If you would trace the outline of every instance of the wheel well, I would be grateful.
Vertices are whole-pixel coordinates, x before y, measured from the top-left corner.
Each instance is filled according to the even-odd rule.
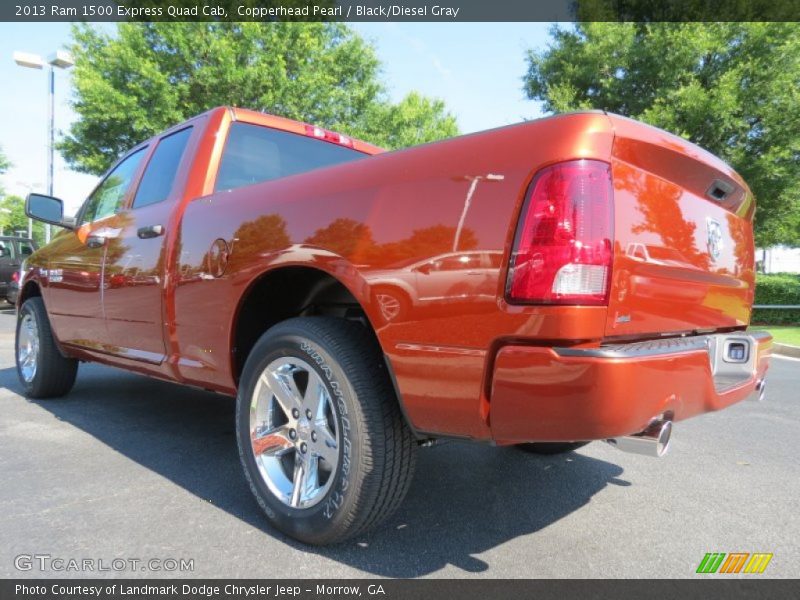
[[[42,295],[38,284],[32,281],[26,283],[23,288],[20,292],[17,304],[20,306],[27,300],[32,297],[37,297]]]
[[[333,316],[361,322],[374,335],[373,330],[360,303],[341,282],[332,276],[315,268],[303,267],[286,267],[266,273],[249,289],[241,303],[236,320],[233,344],[233,373],[238,381],[248,355],[259,338],[269,328],[282,321],[292,317],[319,315]]]

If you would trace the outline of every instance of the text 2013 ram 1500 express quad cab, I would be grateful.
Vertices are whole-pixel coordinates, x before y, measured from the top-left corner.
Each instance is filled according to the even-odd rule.
[[[341,540],[377,524],[399,506],[412,478],[416,448],[423,440],[451,437],[520,445],[533,452],[564,452],[592,440],[606,440],[623,449],[659,455],[667,449],[672,423],[762,394],[772,340],[766,333],[746,333],[754,293],[753,196],[732,168],[694,145],[655,128],[600,111],[562,115],[390,153],[325,129],[251,111],[223,107],[206,112],[133,148],[104,177],[73,220],[65,218],[60,200],[31,194],[27,206],[29,215],[67,228],[28,260],[20,287],[16,353],[19,375],[28,397],[64,396],[73,385],[79,361],[95,361],[237,397],[237,437],[245,475],[270,522],[293,537],[317,545]]]

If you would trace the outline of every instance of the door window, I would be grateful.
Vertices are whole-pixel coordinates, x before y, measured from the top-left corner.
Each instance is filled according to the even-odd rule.
[[[191,133],[193,128],[189,127],[161,139],[148,163],[135,197],[132,208],[138,208],[164,201],[169,195]]]
[[[447,257],[437,261],[438,263],[436,270],[441,271],[454,271],[475,269],[480,267],[480,255],[476,254],[462,254]]]
[[[87,201],[80,220],[80,224],[93,222],[115,214],[121,206],[144,155],[144,147],[124,159],[102,182],[94,191]]]
[[[18,243],[19,252],[20,256],[26,258],[32,254],[35,250],[31,242],[23,240],[20,240]]]

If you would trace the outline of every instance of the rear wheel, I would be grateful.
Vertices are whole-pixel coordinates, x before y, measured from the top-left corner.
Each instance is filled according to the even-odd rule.
[[[516,447],[526,452],[542,455],[554,455],[571,452],[590,443],[585,441],[583,442],[546,442],[520,444]]]
[[[63,396],[69,392],[73,386],[76,378],[78,361],[62,355],[54,340],[48,316],[41,297],[34,297],[27,300],[20,309],[17,322],[15,350],[17,372],[27,397],[41,399]]]
[[[244,470],[253,493],[272,524],[285,533],[308,544],[325,544],[340,541],[369,529],[388,517],[400,504],[412,480],[416,442],[401,413],[377,343],[362,325],[326,316],[290,319],[268,330],[253,348],[243,371],[237,402],[237,439]]]

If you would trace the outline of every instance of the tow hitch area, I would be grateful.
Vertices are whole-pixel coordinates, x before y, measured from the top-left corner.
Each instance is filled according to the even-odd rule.
[[[751,379],[756,370],[757,348],[757,342],[752,336],[740,333],[732,334],[717,334],[707,336],[708,352],[716,390],[719,394]]]

